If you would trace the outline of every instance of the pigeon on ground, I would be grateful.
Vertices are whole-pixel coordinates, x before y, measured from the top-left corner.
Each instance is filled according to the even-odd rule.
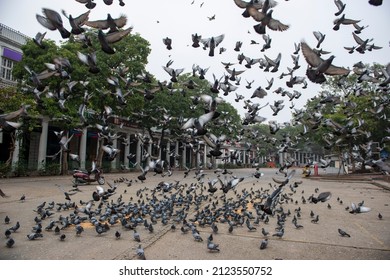
[[[39,238],[42,238],[43,236],[43,234],[39,233],[31,233],[27,235],[27,238],[30,240],[35,240]]]
[[[141,242],[140,234],[134,229],[133,232],[133,239],[138,242]]]
[[[0,189],[0,196],[4,198],[7,198],[9,196],[7,195]]]
[[[267,238],[263,240],[262,240],[260,244],[260,249],[262,250],[266,249],[266,248],[268,245],[268,239]]]
[[[208,239],[207,247],[209,251],[218,252],[220,251],[219,246],[219,244],[217,244],[209,240]]]
[[[16,243],[15,242],[13,238],[11,238],[7,240],[6,245],[8,248],[14,247],[12,246]]]
[[[142,245],[140,243],[136,250],[136,253],[139,259],[144,260],[146,260],[144,249],[140,246]]]
[[[339,228],[338,230],[339,234],[343,237],[351,237],[350,234],[349,234],[343,230]]]

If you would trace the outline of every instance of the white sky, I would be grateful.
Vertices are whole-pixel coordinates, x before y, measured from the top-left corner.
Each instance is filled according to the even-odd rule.
[[[275,82],[264,99],[254,99],[253,102],[263,105],[268,102],[272,104],[274,100],[284,99],[285,108],[276,116],[272,116],[272,110],[268,107],[261,110],[259,114],[270,120],[276,120],[280,122],[289,121],[291,116],[289,99],[272,92],[280,86],[289,91],[297,90],[302,93],[301,98],[294,101],[296,109],[302,108],[308,98],[315,96],[320,87],[307,80],[309,84],[306,90],[297,84],[293,89],[287,87],[285,83],[287,78],[280,80],[278,75],[287,71],[286,67],[292,67],[292,60],[290,56],[294,50],[294,44],[304,39],[311,47],[315,47],[316,41],[312,31],[319,31],[327,35],[321,46],[324,50],[332,52],[336,57],[333,62],[337,66],[351,67],[355,62],[376,63],[386,64],[390,62],[390,16],[390,1],[384,0],[382,6],[376,7],[369,5],[367,0],[344,0],[346,18],[361,20],[360,25],[368,26],[359,36],[363,39],[373,38],[373,43],[384,48],[363,54],[357,53],[350,54],[342,47],[356,45],[352,37],[353,27],[344,25],[337,31],[332,30],[337,8],[332,0],[279,0],[278,6],[274,8],[273,17],[290,26],[286,32],[266,31],[272,38],[271,49],[260,52],[264,42],[261,36],[253,31],[253,27],[256,23],[253,19],[241,17],[242,10],[238,8],[232,0],[156,0],[140,1],[124,0],[126,6],[120,7],[117,0],[110,6],[106,6],[102,0],[95,0],[97,6],[91,11],[90,20],[106,19],[108,13],[115,17],[125,13],[129,19],[126,27],[133,26],[133,33],[138,33],[150,42],[152,51],[147,68],[158,80],[169,80],[169,76],[162,68],[170,58],[174,61],[172,68],[185,68],[185,72],[191,72],[193,63],[205,68],[210,67],[205,78],[211,81],[213,72],[217,77],[227,74],[221,62],[238,63],[237,57],[239,53],[254,58],[263,58],[264,54],[273,59],[282,52],[282,61],[278,73],[263,72],[256,64],[250,70],[238,64],[231,67],[237,70],[247,70],[241,75],[241,84],[236,92],[249,99],[257,86],[267,87],[267,80],[274,77]],[[40,14],[43,7],[53,9],[59,12],[63,9],[69,14],[76,16],[88,10],[83,5],[73,0],[0,0],[0,22],[33,38],[37,32],[47,31],[46,37],[56,40],[60,39],[58,31],[47,30],[37,22],[35,15]],[[209,57],[208,52],[201,48],[195,49],[191,47],[191,35],[196,32],[204,38],[225,34],[225,39],[220,45],[228,50],[220,55],[217,50],[215,57]],[[234,101],[234,92],[227,97],[220,95],[226,100],[232,103],[242,115],[245,111],[241,100],[239,104]],[[305,76],[306,63],[300,51],[300,68],[294,73],[298,76]],[[173,39],[172,50],[168,51],[162,41],[166,36]],[[235,41],[243,41],[241,52],[234,52]],[[251,89],[245,89],[246,81],[255,80]],[[66,28],[70,29],[68,23],[63,16]],[[207,18],[215,15],[216,19],[211,21]],[[249,44],[253,39],[260,44]]]

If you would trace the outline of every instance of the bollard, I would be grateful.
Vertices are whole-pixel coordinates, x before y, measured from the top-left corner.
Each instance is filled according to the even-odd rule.
[[[314,166],[314,175],[317,176],[318,176],[318,166],[316,163]]]

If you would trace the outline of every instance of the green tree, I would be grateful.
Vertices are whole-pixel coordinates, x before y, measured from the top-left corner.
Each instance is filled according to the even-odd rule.
[[[382,139],[389,133],[385,130],[389,128],[387,117],[390,112],[387,88],[379,86],[378,78],[375,77],[373,73],[379,73],[383,66],[374,64],[376,65],[365,65],[363,69],[355,69],[355,72],[347,77],[330,78],[324,86],[322,91],[314,98],[308,101],[305,107],[306,111],[303,118],[298,120],[309,128],[306,138],[321,145],[330,153],[342,154],[348,153],[354,169],[356,161],[362,162],[363,169],[365,161],[373,157],[373,152],[368,145],[373,142],[381,143]]]
[[[134,35],[130,34],[115,44],[116,54],[107,54],[103,52],[93,31],[88,31],[87,35],[91,38],[92,46],[85,48],[74,36],[59,46],[52,41],[45,41],[45,49],[39,48],[31,39],[22,48],[24,55],[22,61],[15,66],[13,74],[19,81],[19,90],[29,99],[34,98],[38,114],[42,116],[49,116],[52,123],[64,130],[82,127],[87,125],[94,126],[106,121],[110,116],[105,115],[106,108],[111,108],[114,115],[127,116],[136,108],[143,108],[144,100],[137,94],[132,94],[127,86],[129,81],[134,80],[145,71],[145,66],[147,62],[147,57],[150,52],[149,43],[138,34]],[[96,65],[99,69],[99,73],[92,73],[87,65],[83,64],[79,58],[79,53],[86,54],[96,53]],[[27,68],[39,74],[45,71],[53,73],[49,78],[41,80],[43,85],[38,91],[37,85],[32,82],[31,75]],[[65,153],[64,157],[62,174],[67,171],[67,156]],[[96,157],[101,165],[102,151],[100,148]],[[107,78],[116,80],[117,84],[113,85],[108,82]],[[81,117],[80,112],[82,104],[86,114]],[[57,67],[55,70],[49,68],[48,63]],[[122,97],[118,94],[120,90],[124,92]],[[99,146],[104,145],[102,139]]]

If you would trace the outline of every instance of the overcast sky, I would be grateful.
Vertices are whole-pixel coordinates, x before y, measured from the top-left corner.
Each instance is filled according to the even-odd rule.
[[[172,68],[184,68],[186,72],[191,72],[193,63],[205,68],[210,67],[205,78],[211,81],[213,73],[217,78],[227,74],[221,62],[237,63],[231,67],[237,70],[247,70],[241,75],[241,83],[237,92],[249,99],[256,87],[267,87],[267,81],[274,77],[275,82],[264,99],[253,99],[252,101],[263,105],[267,103],[273,104],[274,100],[284,99],[285,108],[274,117],[269,106],[261,110],[260,114],[269,120],[288,121],[291,116],[290,103],[287,98],[272,92],[279,86],[290,91],[296,90],[302,92],[302,97],[294,101],[296,109],[302,108],[308,98],[315,96],[320,87],[308,81],[308,87],[304,90],[300,84],[291,89],[285,84],[287,78],[279,79],[280,74],[293,65],[291,55],[294,50],[294,44],[304,40],[313,48],[317,43],[312,31],[319,31],[327,35],[321,46],[323,50],[329,51],[336,56],[332,64],[351,68],[357,62],[386,64],[390,62],[390,33],[388,29],[390,25],[390,1],[384,0],[382,6],[376,7],[369,5],[367,0],[344,0],[346,7],[344,11],[346,18],[361,20],[359,25],[368,26],[359,36],[363,39],[373,39],[372,43],[383,48],[370,52],[349,54],[343,47],[356,45],[352,35],[354,28],[350,25],[343,25],[338,32],[332,29],[337,9],[333,0],[280,0],[273,13],[273,17],[290,26],[289,30],[282,32],[266,30],[272,39],[271,48],[264,52],[260,51],[264,42],[261,36],[253,31],[253,26],[257,23],[252,19],[241,16],[243,10],[237,7],[233,0],[158,0],[138,1],[124,0],[126,6],[120,7],[117,0],[110,6],[106,6],[102,0],[95,0],[97,6],[90,12],[90,20],[106,19],[108,13],[115,17],[125,14],[129,18],[126,27],[133,26],[133,33],[138,33],[150,42],[152,51],[147,68],[158,80],[169,80],[169,75],[161,68],[169,59],[173,60]],[[37,32],[47,32],[46,38],[60,40],[58,31],[47,30],[36,21],[36,14],[42,14],[41,8],[50,8],[60,12],[62,8],[69,14],[76,16],[89,10],[83,5],[73,0],[0,0],[0,22],[33,38]],[[256,65],[250,69],[238,64],[237,56],[241,53],[252,58],[264,58],[264,54],[273,59],[280,53],[282,54],[281,65],[277,73],[264,72]],[[224,53],[209,57],[207,50],[191,48],[191,36],[194,32],[205,38],[225,34],[225,38],[219,47],[227,48]],[[235,93],[231,92],[229,97],[221,96],[234,105],[241,114],[245,112],[242,101],[234,103]],[[306,63],[300,51],[300,68],[294,73],[298,76],[305,76]],[[173,38],[172,50],[167,50],[161,40],[166,37]],[[240,52],[233,51],[236,41],[242,41],[243,45]],[[245,89],[246,81],[254,81],[251,89]],[[65,27],[70,28],[64,16]],[[260,43],[251,45],[251,40]],[[215,15],[215,20],[208,19]],[[330,55],[323,55],[324,59]]]

